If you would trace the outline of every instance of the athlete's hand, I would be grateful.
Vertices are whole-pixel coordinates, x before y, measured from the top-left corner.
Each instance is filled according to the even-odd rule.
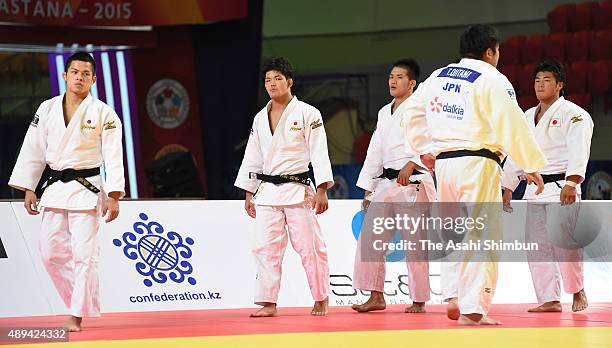
[[[537,172],[533,172],[535,173],[526,173],[527,184],[529,185],[533,183],[537,185],[538,187],[536,191],[535,190],[535,195],[539,195],[544,189],[544,182],[542,176]]]
[[[325,188],[319,187],[316,193],[314,198],[313,207],[311,207],[315,210],[315,214],[320,214],[324,212],[328,209],[328,204],[327,191]]]
[[[105,202],[102,211],[102,217],[106,216],[105,222],[108,223],[114,220],[118,217],[119,213],[119,203],[117,199],[112,197],[108,197],[108,198]]]
[[[403,186],[405,186],[409,185],[410,181],[410,177],[412,174],[416,166],[416,164],[412,162],[408,162],[400,171],[398,175],[397,182],[399,184]]]
[[[503,188],[502,201],[503,199],[503,210],[508,213],[512,213],[513,209],[511,205],[512,193],[511,189]]]
[[[577,193],[577,189],[574,187],[567,185],[565,185],[562,189],[560,195],[560,201],[562,206],[565,205],[569,205],[575,202],[576,200]]]
[[[251,218],[256,218],[256,211],[254,203],[252,203],[253,193],[249,192],[246,192],[245,199],[245,204],[244,206],[247,213]]]
[[[371,202],[371,201],[366,198],[371,194],[371,191],[367,191],[367,189],[364,194],[364,198],[362,202],[362,209],[363,211],[367,211],[368,208]]]
[[[422,162],[429,171],[433,172],[435,169],[435,161],[436,157],[432,155],[434,154],[428,153],[430,154],[421,155],[420,158]]]
[[[25,193],[24,206],[29,215],[36,215],[40,213],[38,210],[37,203],[37,198],[35,192],[34,192],[30,190],[26,190]]]

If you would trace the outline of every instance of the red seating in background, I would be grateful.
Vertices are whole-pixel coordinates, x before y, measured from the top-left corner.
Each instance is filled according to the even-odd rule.
[[[500,72],[506,76],[515,89],[515,90],[518,88],[520,77],[522,73],[522,66],[520,65],[504,65],[504,66],[500,68]]]
[[[590,67],[587,80],[588,82],[588,90],[591,94],[598,95],[604,95],[608,90],[610,86],[610,74],[608,66],[608,62],[603,60],[592,63]]]
[[[603,60],[604,64],[606,64],[607,68],[608,68],[609,76],[611,82],[612,84],[612,59],[607,59],[609,60]]]
[[[585,2],[576,4],[575,10],[574,14],[568,17],[569,21],[569,31],[576,32],[588,30],[592,29],[591,22],[591,14],[595,12],[598,9],[599,5],[597,2]]]
[[[540,41],[533,36],[527,37],[521,52],[522,63],[537,63],[547,59],[563,61],[566,77],[565,92],[567,98],[589,111],[592,106],[592,96],[603,96],[604,102],[604,112],[612,108],[612,0],[559,4],[549,12],[547,17],[550,33],[543,44],[543,55],[539,57],[538,45]],[[524,65],[519,77],[520,104],[523,108],[530,103],[528,93],[532,93],[533,85],[531,67]],[[511,74],[515,68],[508,68]]]
[[[589,56],[592,61],[595,61],[605,59],[612,59],[612,30],[603,30],[601,31],[593,32],[589,38]],[[608,19],[612,22],[612,18]]]
[[[554,33],[549,35],[544,43],[544,59],[553,59],[559,61],[566,61],[566,51],[567,33]]]
[[[547,16],[547,20],[551,33],[562,32],[569,32],[569,17],[575,13],[576,9],[576,4],[562,4],[556,6],[553,10],[549,12]]]
[[[531,108],[537,106],[539,102],[536,97],[532,90],[532,92],[530,95],[526,95],[520,96],[517,100],[519,105],[523,111],[526,111]]]
[[[528,64],[523,66],[519,78],[518,89],[518,93],[520,96],[533,95],[534,93],[534,83],[533,72],[537,64]]]
[[[519,36],[512,36],[506,39],[500,46],[500,52],[501,56],[500,58],[501,62],[505,65],[512,65],[521,63],[521,53],[522,47],[525,41],[525,36],[517,35]]]
[[[591,63],[587,61],[578,61],[571,63],[570,69],[566,69],[566,91],[571,94],[576,93],[586,93],[587,89],[587,84],[589,71],[591,66]]]
[[[587,31],[584,31],[571,34],[567,38],[567,50],[566,54],[569,61],[588,60],[588,53],[589,43],[590,37],[592,33]]]
[[[612,18],[612,0],[607,2],[599,3],[598,5],[591,14],[591,26],[593,30],[603,30],[612,28],[610,22],[611,24],[610,18]],[[608,3],[608,5],[605,4]]]
[[[547,35],[538,34],[527,37],[525,42],[522,48],[521,56],[522,62],[527,64],[540,62],[543,58],[544,48],[544,43],[547,39]]]
[[[564,97],[567,99],[573,102],[584,109],[588,112],[590,113],[591,111],[592,99],[590,94],[586,93],[571,93]]]

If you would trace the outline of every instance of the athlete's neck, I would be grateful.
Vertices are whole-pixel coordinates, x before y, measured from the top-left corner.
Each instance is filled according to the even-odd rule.
[[[557,101],[560,97],[561,96],[557,95],[550,98],[541,100],[539,102],[539,113],[544,114],[552,104]]]
[[[406,95],[400,96],[394,98],[392,106],[392,114],[396,110],[398,106],[410,97],[411,93],[407,93]]]
[[[68,91],[67,90],[65,94],[64,101],[65,105],[72,106],[77,106],[87,97],[88,93],[83,94],[81,95]]]
[[[293,96],[290,92],[286,94],[272,99],[272,106],[273,108],[280,107],[286,107],[289,103],[292,100]]]

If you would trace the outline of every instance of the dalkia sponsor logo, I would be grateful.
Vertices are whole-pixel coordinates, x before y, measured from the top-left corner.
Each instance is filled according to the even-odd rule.
[[[443,105],[442,111],[445,112],[462,116],[464,114],[464,110],[462,107],[455,104],[449,104],[447,103]]]
[[[464,114],[464,108],[459,105],[446,103],[438,98],[440,97],[435,97],[434,100],[430,101],[430,111],[437,113],[443,112],[463,116]]]

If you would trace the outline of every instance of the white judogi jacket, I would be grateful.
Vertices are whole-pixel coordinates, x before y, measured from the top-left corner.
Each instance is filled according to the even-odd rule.
[[[420,156],[413,153],[408,153],[404,144],[404,124],[401,109],[406,104],[406,100],[397,106],[395,112],[391,113],[393,102],[384,106],[379,110],[377,124],[369,144],[365,161],[358,178],[357,182],[357,186],[367,191],[375,191],[377,185],[382,179],[373,179],[382,174],[384,168],[389,168],[400,170],[410,161],[424,167],[420,160]]]
[[[283,112],[274,133],[272,135],[268,117],[268,112],[271,101],[255,116],[242,163],[234,185],[249,192],[256,192],[253,202],[259,205],[268,205],[272,206],[297,204],[304,201],[306,186],[298,183],[288,183],[277,185],[250,178],[248,173],[252,172],[270,175],[295,174],[307,172],[309,163],[312,163],[315,181],[317,186],[327,182],[327,189],[333,185],[333,178],[330,161],[328,155],[326,134],[320,112],[316,108],[301,101],[294,96]]]
[[[513,157],[518,166],[529,172],[534,172],[544,167],[546,160],[535,139],[516,101],[514,89],[508,79],[493,66],[481,60],[464,58],[457,64],[451,64],[444,68],[434,71],[430,77],[422,83],[412,96],[407,101],[406,107],[402,109],[406,118],[404,130],[407,148],[419,154],[433,153],[435,156],[442,152],[464,149],[475,150],[485,148],[501,155],[507,154]]]
[[[525,112],[526,119],[548,161],[547,165],[541,170],[541,174],[556,174],[565,173],[565,176],[578,175],[584,178],[589,157],[594,124],[589,113],[577,105],[570,101],[560,97],[549,108],[540,119],[536,126],[535,121],[535,116],[539,106],[533,107]],[[524,173],[519,170],[514,162],[509,160],[504,167],[503,186],[514,191],[520,181],[519,176]],[[559,195],[561,189],[554,183],[547,183],[542,193],[537,196],[537,200],[546,199]],[[528,185],[525,194],[525,199],[531,200],[536,198],[534,194],[535,185]],[[576,188],[579,195],[581,194],[580,184]]]
[[[116,113],[107,105],[89,95],[82,101],[67,126],[65,124],[63,110],[63,94],[45,101],[40,105],[26,134],[21,150],[9,181],[10,186],[19,189],[35,190],[46,164],[55,170],[74,169],[88,169],[103,166],[107,177],[103,180],[100,175],[87,178],[90,182],[101,190],[100,194],[95,194],[75,180],[65,183],[58,181],[46,188],[41,198],[40,205],[44,207],[74,210],[87,210],[97,207],[99,198],[105,198],[104,192],[119,191],[123,198],[125,181],[124,177],[122,143],[122,124]]]

